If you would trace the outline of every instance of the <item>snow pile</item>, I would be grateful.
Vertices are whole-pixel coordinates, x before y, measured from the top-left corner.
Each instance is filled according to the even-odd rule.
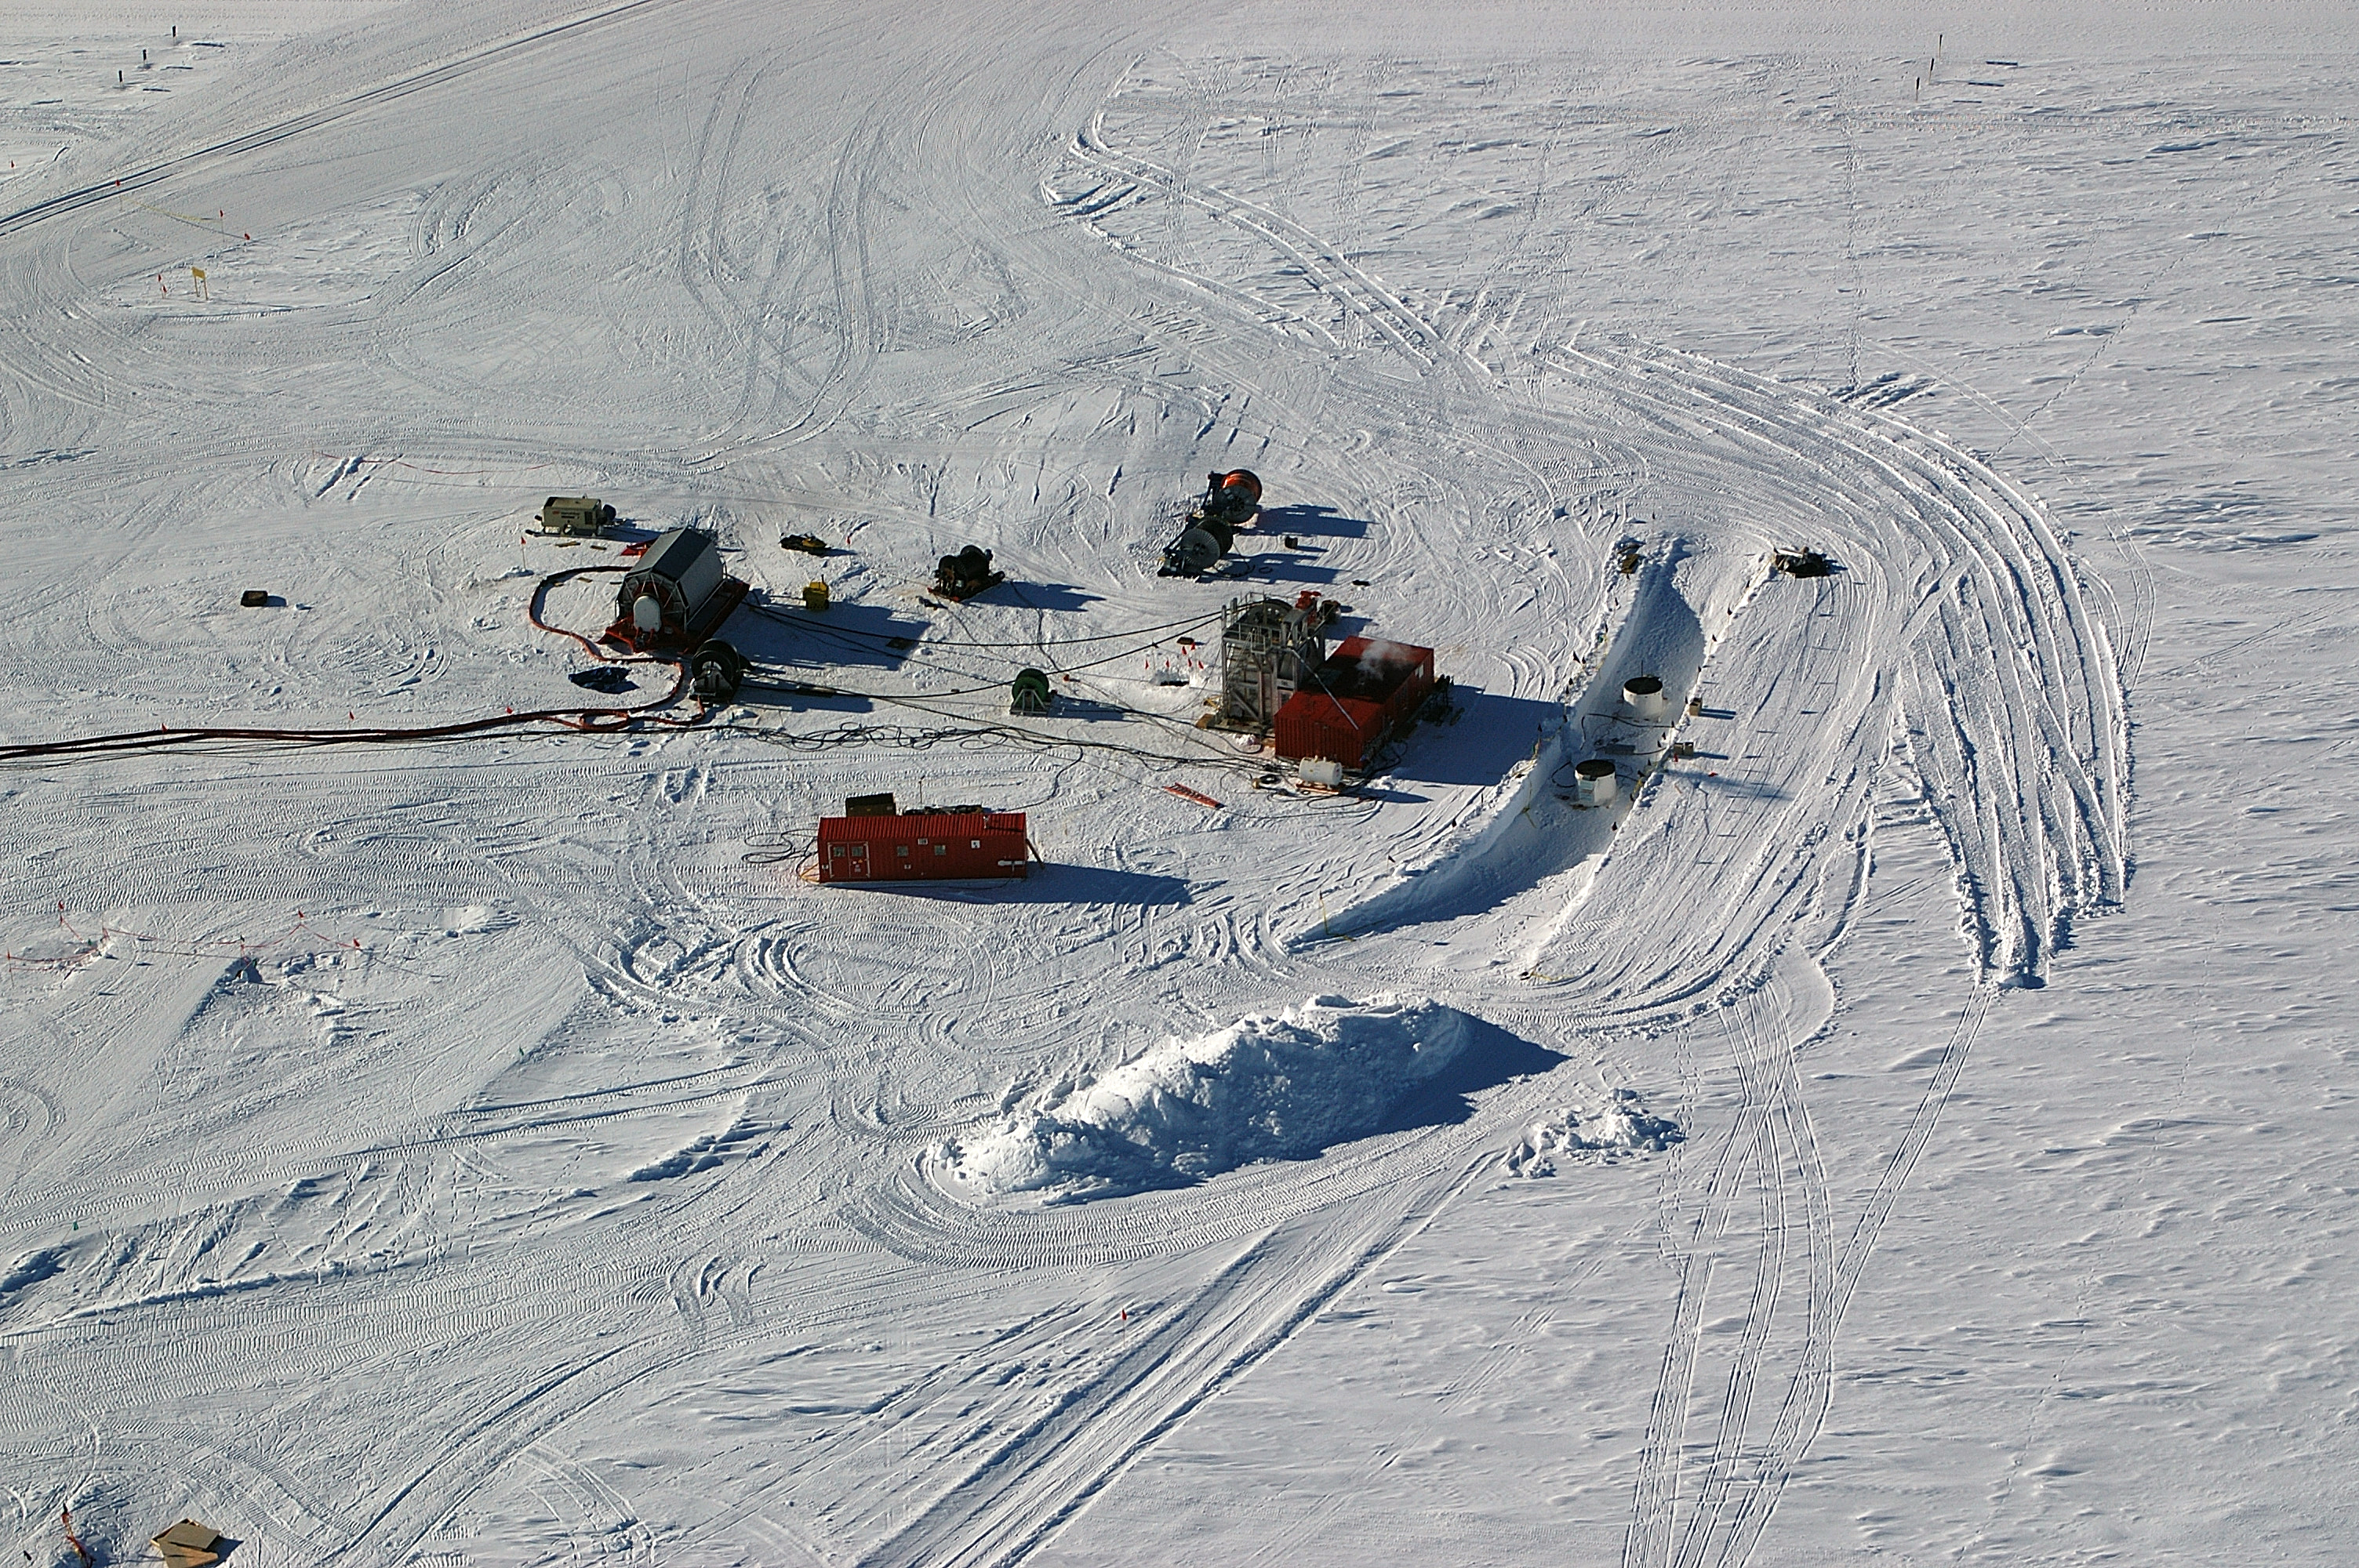
[[[1506,1153],[1505,1164],[1511,1174],[1531,1179],[1555,1174],[1557,1156],[1611,1158],[1620,1153],[1659,1152],[1685,1137],[1675,1122],[1648,1114],[1636,1091],[1614,1089],[1603,1108],[1562,1108],[1527,1127]]]
[[[1096,1079],[1068,1089],[971,1139],[944,1144],[940,1151],[953,1177],[980,1195],[1043,1191],[1057,1199],[1099,1196],[1183,1184],[1259,1160],[1305,1158],[1332,1144],[1372,1131],[1407,1094],[1454,1060],[1467,1039],[1466,1015],[1440,1003],[1384,993],[1363,1001],[1324,995],[1278,1015],[1250,1015],[1231,1027],[1191,1040],[1171,1039]]]

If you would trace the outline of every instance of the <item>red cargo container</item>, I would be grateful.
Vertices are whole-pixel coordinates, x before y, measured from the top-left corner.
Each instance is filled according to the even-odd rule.
[[[1028,875],[1027,817],[1021,813],[949,812],[888,816],[840,816],[821,819],[818,838],[820,882],[1020,878]]]
[[[1323,757],[1354,771],[1363,767],[1366,752],[1380,744],[1390,728],[1390,717],[1380,703],[1358,699],[1332,697],[1314,687],[1299,690],[1281,708],[1275,719],[1276,752],[1288,761]]]
[[[1404,727],[1435,687],[1434,657],[1431,649],[1364,637],[1345,639],[1278,711],[1274,723],[1277,754],[1285,759],[1326,758],[1355,770],[1364,766],[1366,755]]]

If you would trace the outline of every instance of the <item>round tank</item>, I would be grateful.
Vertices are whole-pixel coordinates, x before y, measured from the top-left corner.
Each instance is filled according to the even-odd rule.
[[[663,628],[662,604],[654,595],[642,593],[636,598],[632,606],[632,618],[635,625],[643,633],[656,633]]]
[[[1658,676],[1641,675],[1625,681],[1623,689],[1625,704],[1641,719],[1660,719],[1669,709],[1661,681]]]
[[[1609,805],[1617,797],[1618,779],[1615,763],[1606,759],[1590,759],[1578,763],[1575,769],[1578,799],[1581,805],[1593,806]]]

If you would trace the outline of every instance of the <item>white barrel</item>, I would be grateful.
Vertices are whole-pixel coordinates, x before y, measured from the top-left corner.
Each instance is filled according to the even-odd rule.
[[[661,602],[651,594],[641,594],[633,601],[632,617],[636,629],[643,633],[654,633],[662,630],[663,619]]]
[[[1623,689],[1625,704],[1641,719],[1652,720],[1660,719],[1669,709],[1661,680],[1655,676],[1640,675],[1625,681]]]
[[[1611,805],[1616,798],[1618,792],[1618,777],[1614,762],[1604,759],[1589,759],[1575,766],[1577,798],[1581,805],[1592,806]]]

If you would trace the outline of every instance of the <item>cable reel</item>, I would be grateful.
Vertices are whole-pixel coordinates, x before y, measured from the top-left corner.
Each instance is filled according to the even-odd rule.
[[[699,645],[690,658],[692,688],[700,700],[715,705],[733,701],[747,671],[747,661],[729,643],[712,638]]]
[[[1010,713],[1017,715],[1045,715],[1053,709],[1055,697],[1047,675],[1041,669],[1027,667],[1020,671],[1011,684]]]

